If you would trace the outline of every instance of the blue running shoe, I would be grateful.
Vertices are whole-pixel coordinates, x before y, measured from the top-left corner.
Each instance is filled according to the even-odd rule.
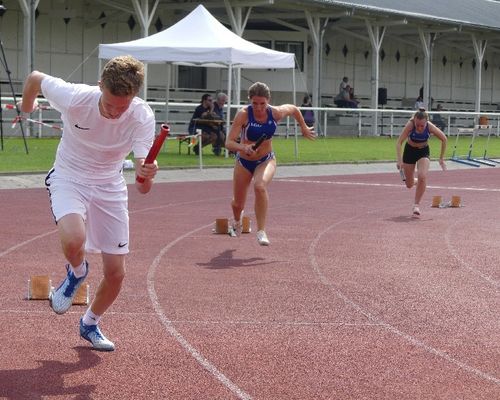
[[[94,349],[101,351],[114,351],[115,349],[114,343],[107,339],[102,333],[97,325],[87,325],[83,323],[83,317],[80,320],[80,336],[91,343]]]
[[[73,299],[78,289],[84,281],[88,273],[89,269],[89,265],[87,261],[85,261],[86,272],[84,276],[80,278],[76,278],[71,269],[68,263],[66,266],[67,272],[67,276],[61,284],[56,290],[52,290],[49,296],[49,301],[50,305],[54,311],[58,314],[63,314],[71,307]]]

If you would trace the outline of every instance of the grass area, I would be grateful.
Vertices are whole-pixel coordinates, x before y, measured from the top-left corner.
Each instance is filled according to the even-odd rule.
[[[279,164],[348,163],[358,163],[395,160],[395,146],[397,138],[381,137],[319,137],[315,142],[299,138],[297,142],[298,153],[296,158],[295,151],[295,138],[273,138],[273,146]],[[4,138],[4,150],[0,152],[0,173],[27,172],[44,172],[49,170],[53,163],[59,139],[51,138],[27,138],[29,154],[26,154],[22,138]],[[198,167],[198,157],[193,154],[187,156],[187,147],[184,143],[181,148],[182,154],[178,154],[179,147],[177,140],[169,140],[157,159],[161,168],[193,168]],[[233,158],[216,157],[211,152],[211,148],[206,146],[203,153],[203,166],[210,167],[231,166],[234,162]],[[490,140],[488,148],[488,158],[500,158],[500,138],[493,136]],[[486,143],[486,137],[475,138],[473,157],[483,157]],[[461,137],[457,147],[456,154],[462,156],[468,153],[470,142],[470,137]],[[431,157],[435,158],[439,155],[440,143],[435,137],[430,140],[431,150]],[[450,158],[453,153],[455,142],[455,137],[450,137],[446,154],[446,158]]]

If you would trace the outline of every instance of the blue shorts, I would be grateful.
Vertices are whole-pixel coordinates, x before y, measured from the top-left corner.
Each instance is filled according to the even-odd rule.
[[[249,160],[242,158],[241,158],[239,153],[237,153],[236,158],[239,163],[253,175],[256,168],[261,164],[269,160],[274,159],[275,155],[274,156],[274,152],[270,152],[260,159],[256,160]]]

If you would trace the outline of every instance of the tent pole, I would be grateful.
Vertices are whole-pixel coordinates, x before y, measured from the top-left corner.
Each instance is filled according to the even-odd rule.
[[[227,139],[227,134],[228,136],[230,131],[231,125],[230,127],[231,117],[231,107],[232,99],[231,95],[232,89],[232,64],[228,64],[228,80],[227,97],[228,95],[227,102],[226,123],[226,141]],[[225,155],[226,159],[228,156],[228,152],[226,147],[225,151]]]
[[[297,126],[297,122],[294,118],[295,142],[295,160],[298,161],[298,141]],[[292,70],[292,77],[293,97],[293,102],[292,104],[296,105],[296,92],[295,73],[295,66]]]
[[[169,96],[170,90],[169,92],[171,81],[170,83],[171,71],[171,65],[170,63],[166,63],[167,69],[166,83],[165,110],[165,123],[169,124],[168,123],[169,119],[169,108],[170,94]]]

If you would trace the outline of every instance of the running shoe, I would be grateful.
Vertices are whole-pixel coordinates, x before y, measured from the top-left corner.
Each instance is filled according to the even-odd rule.
[[[232,225],[232,229],[234,233],[236,236],[240,236],[242,232],[242,221],[244,213],[244,210],[242,210],[240,214],[240,218],[238,221],[234,220],[233,221]]]
[[[87,325],[83,323],[83,317],[80,320],[80,336],[84,339],[91,343],[94,349],[101,351],[114,351],[115,347],[114,343],[107,339],[102,333],[97,325]]]
[[[239,221],[233,220],[232,226],[232,230],[235,236],[240,236],[242,232],[242,224],[241,220]]]
[[[57,289],[51,291],[49,298],[49,302],[52,309],[58,314],[64,314],[71,306],[75,295],[78,289],[84,281],[88,274],[89,269],[89,265],[87,261],[85,261],[85,265],[86,271],[84,277],[76,278],[71,269],[69,264],[66,265],[67,275],[64,281],[60,285]]]
[[[270,242],[265,232],[266,231],[260,230],[256,233],[258,243],[262,246],[267,246],[271,243]]]
[[[421,213],[418,205],[414,205],[413,208],[413,212],[412,214],[414,218],[416,218],[420,217]]]

